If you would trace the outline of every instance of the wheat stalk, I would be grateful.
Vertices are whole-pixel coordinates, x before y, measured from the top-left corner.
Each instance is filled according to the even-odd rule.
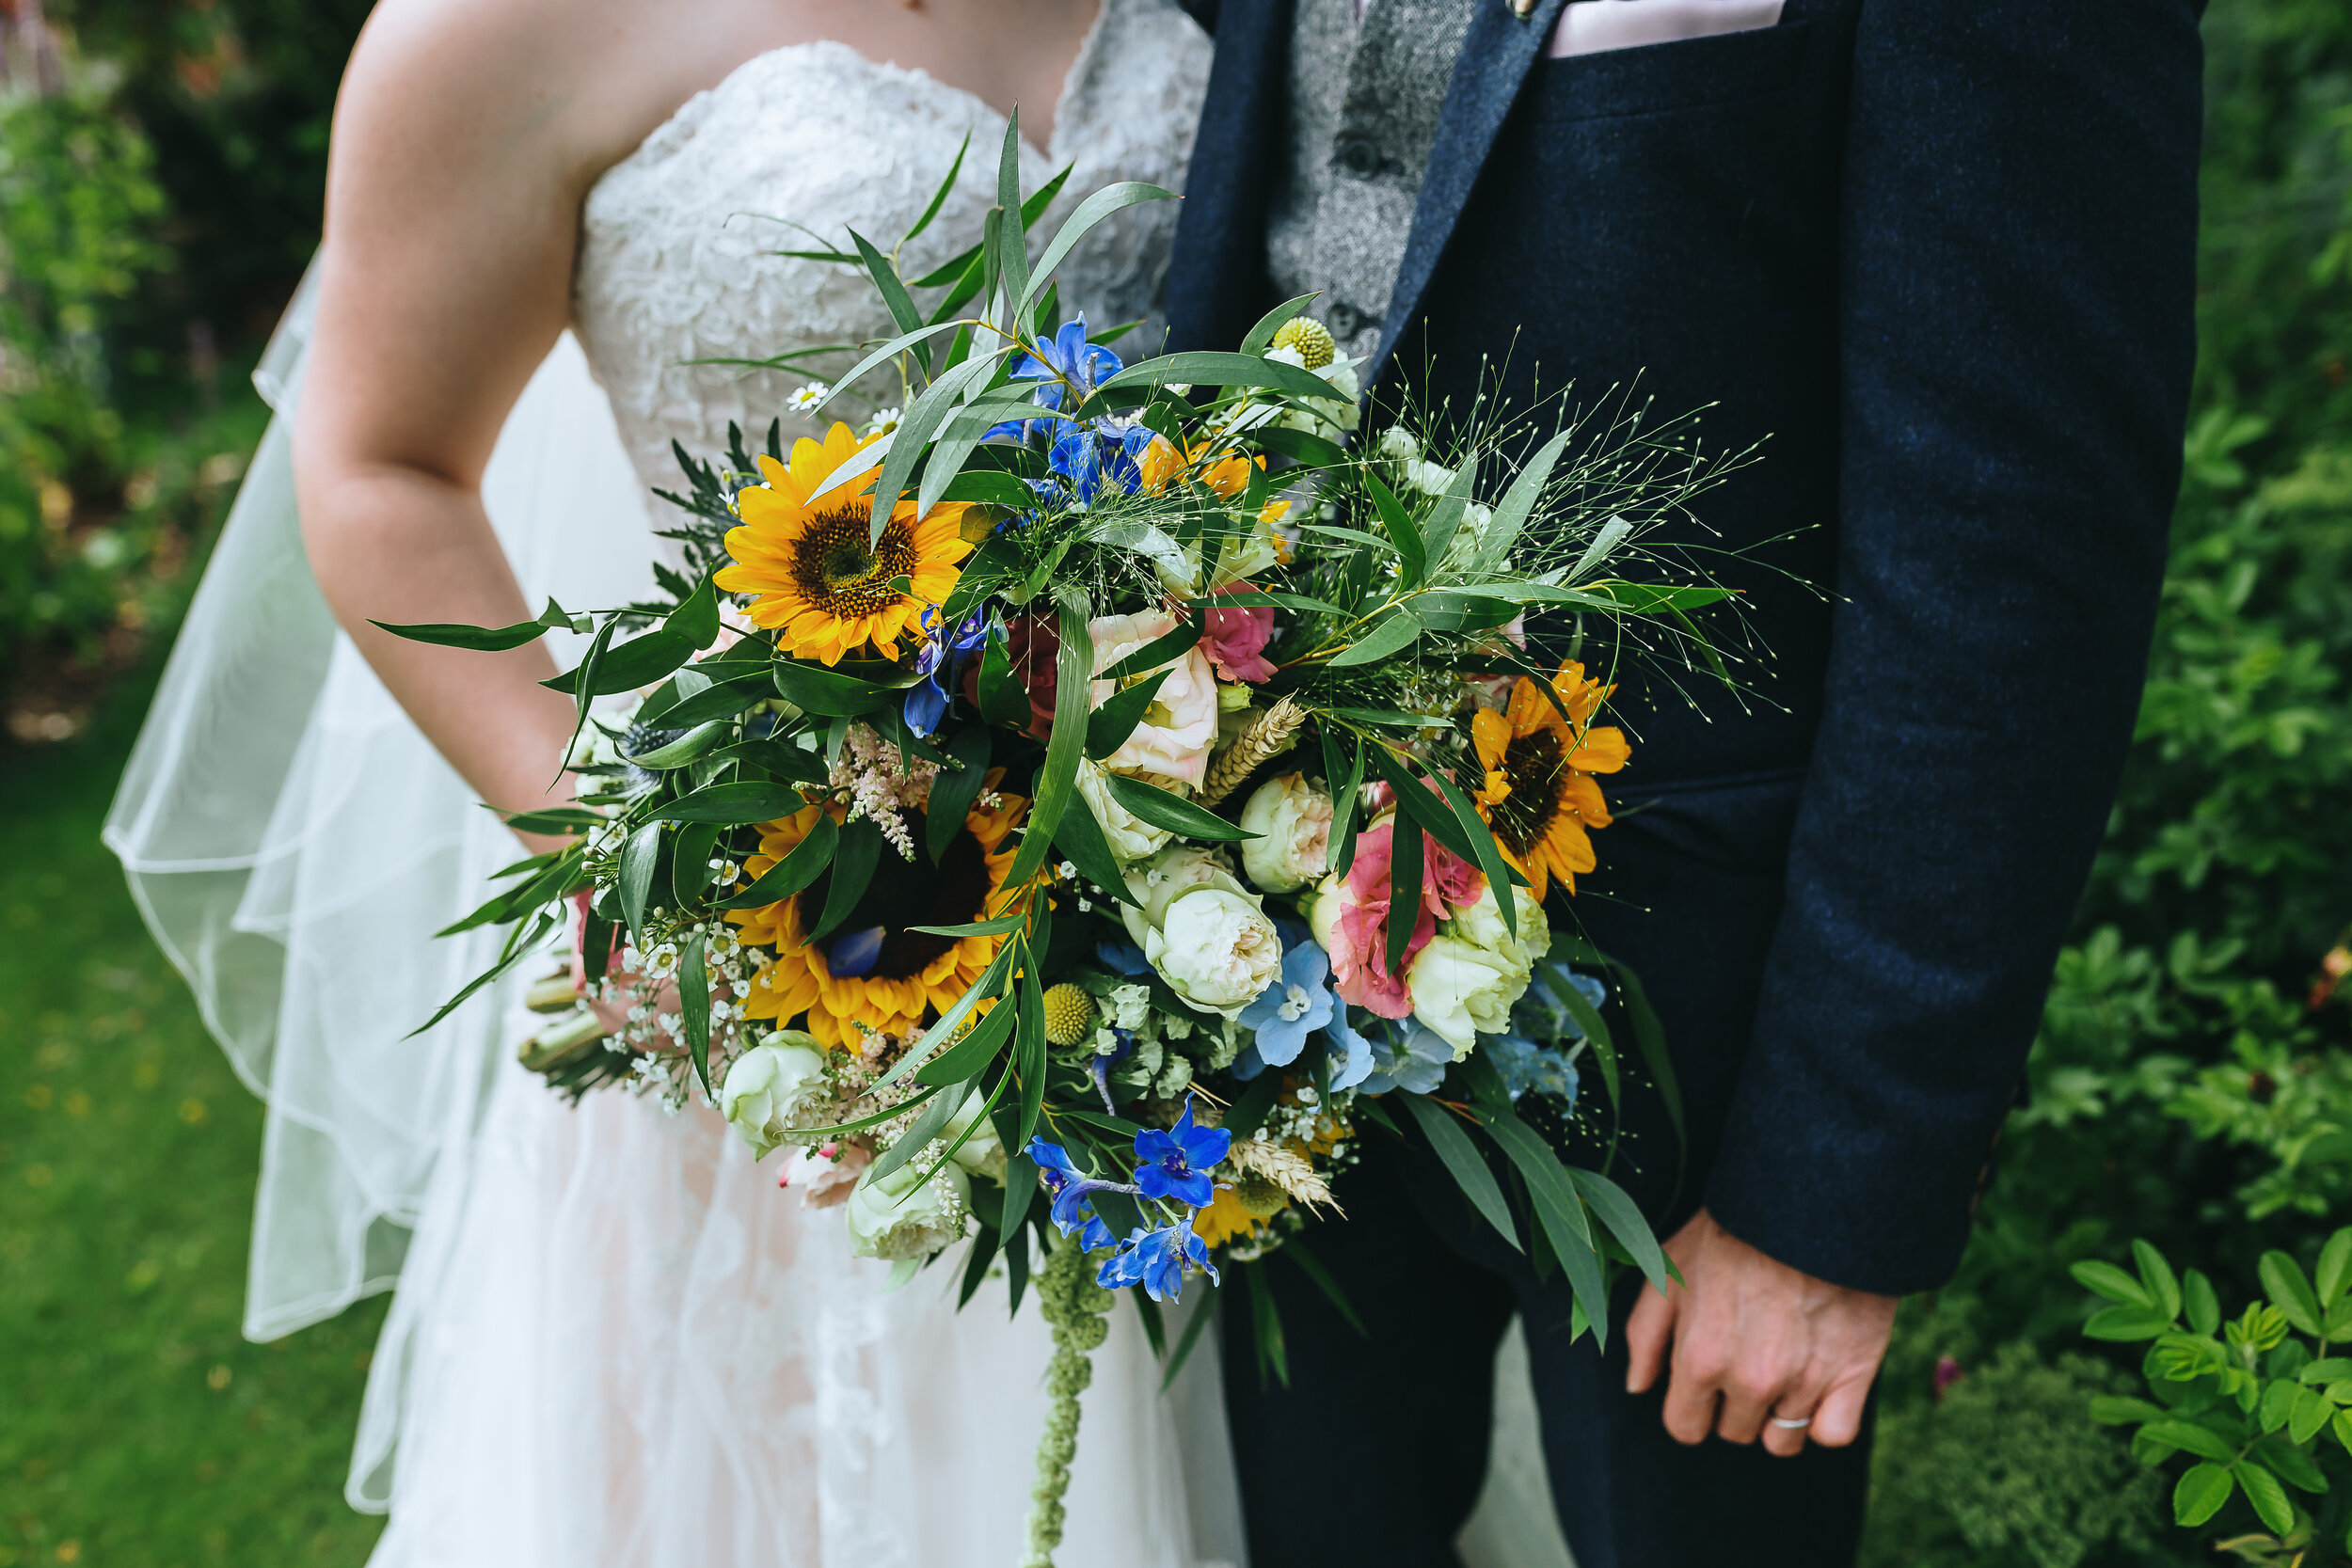
[[[1281,752],[1303,723],[1307,712],[1287,695],[1258,718],[1213,762],[1200,787],[1200,804],[1212,807],[1221,801],[1263,763]]]
[[[1257,1175],[1275,1184],[1293,1198],[1312,1208],[1326,1206],[1340,1211],[1327,1181],[1315,1170],[1311,1161],[1286,1143],[1269,1139],[1265,1141],[1237,1140],[1231,1146],[1227,1160],[1243,1173]]]

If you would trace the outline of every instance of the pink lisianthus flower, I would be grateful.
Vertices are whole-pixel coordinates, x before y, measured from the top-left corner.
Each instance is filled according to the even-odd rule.
[[[1389,929],[1394,820],[1390,817],[1359,834],[1349,873],[1324,896],[1337,901],[1336,917],[1328,923],[1329,947],[1336,988],[1343,1000],[1392,1020],[1407,1016],[1413,1009],[1404,975],[1414,956],[1435,937],[1435,917],[1424,904],[1414,910],[1414,925],[1399,972],[1391,974],[1385,960]]]
[[[1216,676],[1198,643],[1164,668],[1169,672],[1142,719],[1126,741],[1101,762],[1105,770],[1136,769],[1158,774],[1185,784],[1198,785],[1205,774],[1209,752],[1217,736],[1218,715]],[[1089,623],[1097,676],[1138,649],[1175,629],[1178,619],[1163,610],[1102,618]],[[1119,690],[1113,682],[1099,678],[1092,682],[1092,705],[1098,708]]]
[[[1207,609],[1204,634],[1198,647],[1206,656],[1219,678],[1231,682],[1263,683],[1273,677],[1277,669],[1262,654],[1272,635],[1275,614],[1270,607]],[[1257,591],[1244,580],[1216,590],[1220,594]]]

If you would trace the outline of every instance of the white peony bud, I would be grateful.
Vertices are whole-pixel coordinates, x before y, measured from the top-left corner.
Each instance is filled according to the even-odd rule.
[[[1090,759],[1080,758],[1076,788],[1093,815],[1114,857],[1124,866],[1156,853],[1173,835],[1169,831],[1148,823],[1126,810],[1109,792],[1107,771]]]

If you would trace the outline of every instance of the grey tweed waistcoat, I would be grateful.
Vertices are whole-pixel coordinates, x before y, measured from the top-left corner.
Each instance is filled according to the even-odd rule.
[[[1475,4],[1501,4],[1493,0],[1295,0],[1287,138],[1267,216],[1267,274],[1284,297],[1319,293],[1311,311],[1330,329],[1342,352],[1362,356],[1375,348],[1406,246],[1440,112]]]

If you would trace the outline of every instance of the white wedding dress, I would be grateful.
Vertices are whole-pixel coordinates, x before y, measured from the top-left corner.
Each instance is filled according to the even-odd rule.
[[[427,939],[479,900],[513,844],[406,719],[330,620],[300,553],[283,417],[265,438],[185,626],[106,828],[155,935],[195,987],[208,1022],[269,1110],[245,1326],[274,1338],[398,1282],[370,1379],[347,1492],[355,1507],[390,1513],[375,1568],[1008,1568],[1020,1560],[1050,1341],[1031,1302],[1009,1321],[1001,1279],[957,1313],[951,1265],[887,1292],[885,1266],[850,1259],[838,1212],[810,1212],[705,1108],[678,1116],[614,1091],[568,1107],[512,1060],[530,1022],[506,986],[414,1039],[407,1033],[486,960],[494,935]],[[886,248],[914,224],[970,132],[961,180],[901,263],[911,277],[972,241],[993,200],[1004,119],[970,94],[826,42],[763,54],[686,104],[598,182],[584,204],[575,323],[512,414],[485,480],[485,502],[527,593],[581,610],[644,594],[666,509],[646,492],[682,486],[671,446],[717,458],[733,420],[755,444],[781,413],[786,439],[815,433],[786,403],[810,372],[756,372],[689,361],[771,356],[884,337],[892,327],[861,271],[774,253],[846,245],[850,228]],[[1244,1559],[1212,1335],[1168,1396],[1133,1311],[1121,1303],[1084,1403],[1063,1568],[1205,1568]],[[1089,192],[1120,179],[1182,188],[1210,46],[1168,0],[1105,0],[1057,104],[1050,148],[1022,148],[1025,190],[1075,165],[1038,242]],[[1165,201],[1117,214],[1060,268],[1063,309],[1102,325],[1152,315],[1176,211]],[[256,380],[291,413],[309,311],[299,299]],[[1531,1453],[1521,1372],[1515,1449]],[[1156,323],[1128,339],[1130,353],[1154,347]]]

